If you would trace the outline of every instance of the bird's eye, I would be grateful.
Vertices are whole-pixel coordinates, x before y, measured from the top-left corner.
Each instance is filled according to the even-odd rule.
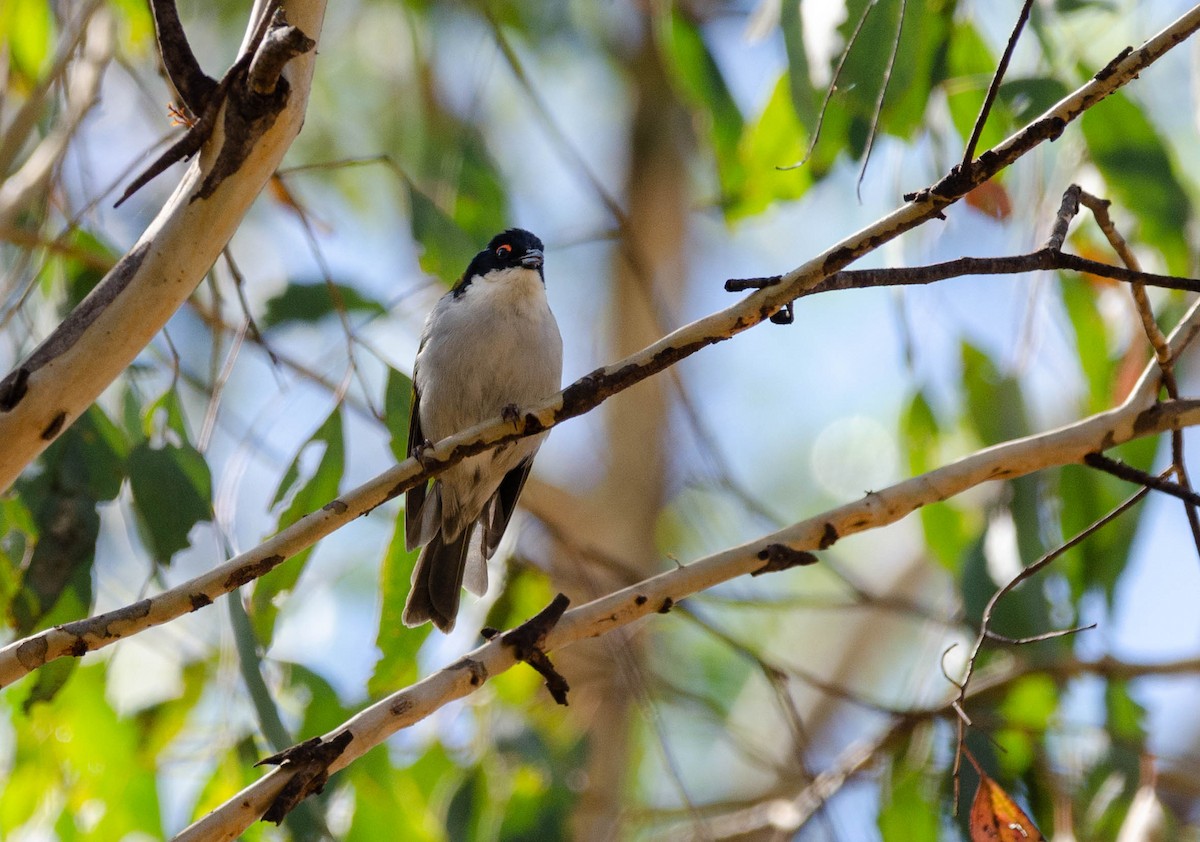
[[[502,244],[495,249],[496,256],[504,257],[512,252],[512,247],[507,244]]]

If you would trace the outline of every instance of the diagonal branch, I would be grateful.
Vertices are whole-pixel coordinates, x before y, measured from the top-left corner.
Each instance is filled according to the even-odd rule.
[[[970,166],[979,140],[1018,41],[1030,14],[1033,0],[1025,0],[988,89],[973,127],[971,135],[966,145],[960,166],[965,168]]]

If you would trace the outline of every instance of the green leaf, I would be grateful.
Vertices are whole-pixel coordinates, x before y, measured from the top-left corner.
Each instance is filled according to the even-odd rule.
[[[438,99],[434,97],[427,102],[431,110],[426,114],[428,138],[423,150],[421,176],[409,184],[410,220],[414,237],[422,248],[419,259],[422,270],[447,282],[456,281],[477,252],[494,234],[505,226],[507,206],[505,185],[488,150],[488,143],[476,126],[464,122],[454,114],[438,105]]]
[[[873,6],[846,58],[838,85],[830,104],[846,111],[851,118],[851,154],[857,158],[864,151],[867,128],[873,119],[880,90],[888,71],[888,63],[894,47],[902,5],[904,20],[898,48],[880,115],[879,130],[897,137],[908,138],[925,127],[925,109],[932,86],[942,78],[955,4],[932,0],[911,0],[907,3],[877,3],[872,0],[851,0],[847,4],[847,18],[839,28],[840,36],[848,43],[867,5]],[[840,54],[832,57],[831,74],[840,58]]]
[[[1002,84],[999,90],[999,100],[1006,105],[1015,125],[1029,122],[1047,111],[1070,93],[1070,89],[1060,80],[1047,77],[1031,77],[1023,79],[1013,79]]]
[[[698,26],[676,8],[661,18],[662,25],[658,28],[659,41],[668,71],[682,98],[699,117],[708,134],[715,157],[723,195],[728,196],[738,189],[744,177],[744,169],[738,154],[738,148],[744,125],[741,113],[716,62],[710,53]]]
[[[413,384],[410,377],[397,369],[390,368],[385,389],[384,406],[386,425],[390,435],[389,446],[397,461],[403,461],[409,457],[407,450],[410,418],[412,410]]]
[[[415,189],[409,189],[410,217],[414,237],[421,246],[419,261],[422,270],[451,284],[457,281],[480,247],[453,219],[422,193]]]
[[[106,272],[101,266],[115,264],[119,256],[115,249],[84,229],[76,228],[65,238],[65,243],[75,252],[65,254],[57,260],[63,272],[67,294],[62,306],[63,314],[72,310],[89,294],[104,276]],[[93,263],[80,258],[84,253],[97,260]]]
[[[354,712],[343,705],[331,684],[319,674],[300,664],[290,663],[287,668],[291,685],[304,687],[308,695],[308,702],[304,710],[304,718],[298,735],[298,739],[305,739],[330,732],[352,716]]]
[[[33,514],[38,527],[39,537],[27,567],[23,572],[20,589],[13,598],[10,608],[13,629],[23,636],[42,626],[71,621],[86,616],[92,600],[91,575],[99,524],[95,500],[89,497],[50,494],[37,500]]]
[[[275,496],[276,504],[283,498],[299,473],[301,456],[308,447],[314,445],[322,447],[323,451],[316,468],[310,478],[303,483],[279,518],[275,528],[277,532],[291,525],[304,516],[319,509],[336,498],[345,466],[345,447],[340,406],[335,408],[297,455],[288,469]],[[256,583],[250,607],[251,619],[255,632],[265,648],[270,646],[278,611],[276,599],[293,588],[314,548],[309,547],[263,576]]]
[[[780,170],[802,160],[808,135],[798,121],[792,104],[786,75],[781,75],[760,117],[743,135],[740,150],[745,169],[745,180],[739,194],[729,198],[725,211],[730,220],[759,214],[776,201],[798,199],[809,189],[818,171],[817,165],[811,162],[801,167]]]
[[[803,21],[800,11],[800,3],[781,3],[779,24],[783,39],[788,62],[788,73],[789,89],[794,110],[801,124],[811,129],[815,128],[819,112],[819,97],[811,82],[811,73],[803,35]]]
[[[1130,549],[1145,508],[1141,504],[1091,536],[1056,562],[1056,568],[1066,574],[1073,596],[1077,598],[1090,591],[1101,591],[1111,606],[1116,585],[1128,562]],[[1059,472],[1058,494],[1061,506],[1061,522],[1064,537],[1077,534],[1121,503],[1137,490],[1129,484],[1093,469],[1078,465],[1066,465]],[[1129,442],[1108,453],[1141,470],[1149,470],[1159,443],[1158,438],[1146,438]]]
[[[1147,720],[1147,710],[1129,694],[1129,682],[1111,679],[1106,683],[1105,696],[1105,705],[1107,717],[1106,730],[1115,739],[1121,740],[1127,744],[1139,746],[1144,743],[1146,736],[1145,724]]]
[[[374,699],[413,683],[417,677],[417,652],[428,636],[430,627],[411,629],[405,627],[401,618],[410,586],[410,576],[418,553],[405,551],[405,516],[402,510],[396,519],[392,537],[381,565],[380,576],[381,610],[376,645],[380,654],[368,683],[368,691]]]
[[[1169,272],[1185,275],[1189,267],[1189,250],[1185,232],[1192,214],[1191,203],[1178,177],[1169,152],[1154,126],[1139,107],[1127,95],[1117,92],[1083,113],[1081,125],[1091,158],[1103,176],[1111,195],[1103,197],[1115,200],[1119,220],[1121,212],[1131,213],[1140,223],[1139,240],[1161,251],[1165,258]],[[1126,239],[1132,239],[1131,232],[1125,230]]]
[[[1060,275],[1060,288],[1064,306],[1074,333],[1077,357],[1088,387],[1087,411],[1091,413],[1102,411],[1112,405],[1114,394],[1115,361],[1110,354],[1110,341],[1105,321],[1099,309],[1093,287],[1084,279]]]
[[[50,702],[66,684],[80,662],[75,658],[60,658],[44,665],[37,670],[29,693],[23,702],[22,709],[27,715],[36,704]]]
[[[967,416],[982,443],[988,446],[1027,435],[1029,431],[1020,385],[1014,378],[1001,375],[992,362],[982,351],[965,342],[962,346],[963,380],[967,403]]]
[[[955,24],[947,58],[948,77],[944,84],[951,119],[963,143],[970,137],[996,66],[996,61],[987,42],[970,21],[960,21]],[[980,137],[977,153],[995,145],[1004,139],[1014,122],[1004,99],[998,99],[991,111]]]
[[[208,666],[201,660],[184,665],[182,672],[183,690],[179,696],[142,709],[136,715],[140,754],[144,763],[150,766],[158,763],[161,755],[175,739],[183,733],[189,716],[200,700],[209,676]]]
[[[113,500],[119,492],[125,475],[125,460],[128,444],[122,431],[113,424],[98,406],[93,405],[60,435],[45,451],[39,461],[42,472],[38,477],[19,481],[18,487],[23,495],[35,485],[51,488],[58,494],[88,497],[97,501]]]
[[[1007,725],[1038,733],[1044,732],[1048,728],[1051,718],[1057,710],[1059,701],[1059,690],[1053,679],[1047,675],[1034,674],[1023,678],[1015,682],[1000,705],[999,710]]]
[[[77,665],[73,677],[53,701],[30,709],[28,727],[18,728],[14,769],[40,768],[44,787],[35,802],[45,808],[57,802],[67,819],[64,826],[82,838],[112,840],[140,837],[162,838],[161,816],[154,769],[143,762],[139,746],[139,736],[135,719],[118,716],[106,700],[103,664]],[[81,805],[93,802],[103,806],[85,837],[75,823]],[[7,783],[2,798],[8,799]]]
[[[940,812],[936,789],[930,786],[929,776],[924,769],[911,766],[900,759],[898,752],[889,763],[878,818],[878,825],[883,842],[907,842],[911,840],[935,840],[939,838],[939,818]]]
[[[135,446],[127,459],[134,505],[143,537],[155,560],[161,564],[169,564],[174,553],[189,546],[188,535],[194,525],[212,518],[212,481],[207,463],[202,455],[189,444],[152,448],[147,442]]]
[[[162,394],[159,398],[148,405],[143,413],[142,432],[146,438],[155,439],[170,440],[171,434],[180,441],[185,443],[192,440],[187,427],[186,415],[177,389],[174,385]]]
[[[349,775],[355,792],[355,810],[350,828],[342,842],[374,842],[385,839],[402,839],[417,842],[441,842],[446,838],[434,811],[436,803],[414,779],[420,776],[422,764],[432,755],[441,755],[438,749],[432,749],[415,765],[404,770],[397,770],[390,764],[385,747],[381,746],[368,752],[343,773]],[[439,783],[454,767],[447,762],[433,783]]]
[[[18,72],[31,82],[39,77],[49,62],[56,34],[53,15],[48,0],[6,0],[0,8],[0,39],[7,42],[13,64]]]
[[[920,514],[926,545],[943,566],[952,571],[958,570],[968,548],[977,537],[982,525],[979,518],[971,518],[956,504],[948,500],[921,507]],[[902,440],[907,444],[910,473],[918,475],[938,467],[939,442],[941,431],[934,412],[923,393],[917,392],[901,420]]]
[[[259,323],[265,329],[285,324],[304,323],[311,324],[338,312],[363,312],[383,316],[386,312],[384,305],[347,284],[330,284],[320,281],[313,283],[292,282],[279,294],[268,300],[265,313]]]

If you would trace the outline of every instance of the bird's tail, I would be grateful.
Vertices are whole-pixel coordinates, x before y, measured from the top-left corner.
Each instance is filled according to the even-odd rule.
[[[414,627],[431,620],[442,632],[449,633],[454,628],[470,543],[475,530],[469,527],[462,530],[457,538],[445,544],[440,530],[420,552],[411,580],[412,585],[401,619],[406,627]]]

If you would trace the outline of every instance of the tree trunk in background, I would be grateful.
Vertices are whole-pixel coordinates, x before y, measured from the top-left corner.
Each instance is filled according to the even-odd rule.
[[[671,318],[659,305],[682,298],[687,220],[690,198],[686,161],[693,144],[686,112],[674,95],[648,31],[630,64],[635,105],[626,196],[627,217],[614,258],[608,358],[619,359],[661,338]],[[606,475],[588,500],[578,503],[585,515],[569,525],[574,539],[623,565],[620,570],[591,558],[572,558],[569,549],[554,553],[556,585],[578,602],[605,594],[651,574],[661,566],[655,540],[656,523],[667,493],[669,436],[670,380],[661,376],[642,383],[607,402]],[[572,706],[590,734],[587,782],[573,817],[573,835],[576,840],[604,840],[621,838],[620,826],[630,764],[630,713],[639,696],[645,697],[639,640],[635,635],[610,635],[560,654],[573,685]]]

